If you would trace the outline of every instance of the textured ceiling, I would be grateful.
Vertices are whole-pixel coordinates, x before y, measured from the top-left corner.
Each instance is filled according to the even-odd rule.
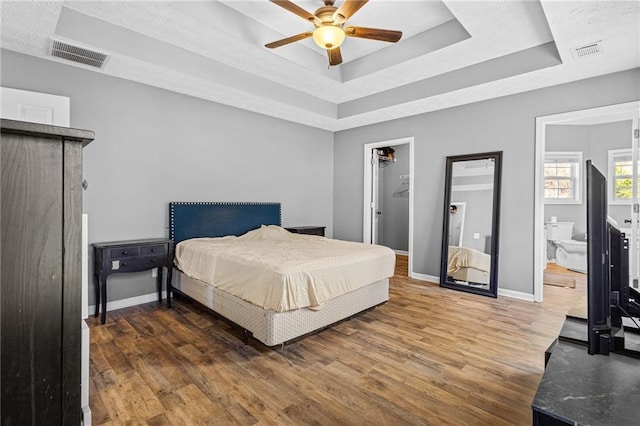
[[[241,1],[226,0],[193,2],[115,1],[58,2],[2,1],[1,44],[3,48],[130,80],[331,131],[336,131],[624,70],[640,66],[640,1],[430,1],[370,0],[346,24],[403,31],[403,38],[396,44],[350,38],[341,47],[344,64],[329,68],[325,52],[308,39],[275,49],[266,49],[263,44],[311,29],[311,24],[267,0]],[[49,56],[47,49],[52,38],[110,54],[109,61],[102,70]],[[570,49],[600,41],[601,53],[576,60]],[[311,13],[323,3],[318,0],[293,1]]]

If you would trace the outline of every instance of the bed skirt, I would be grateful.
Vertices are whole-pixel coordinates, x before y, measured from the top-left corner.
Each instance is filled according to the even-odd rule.
[[[464,267],[459,269],[456,273],[452,274],[452,277],[457,280],[460,280],[468,282],[472,282],[481,284],[488,285],[490,276],[489,272],[479,270],[474,268],[468,267]]]
[[[252,333],[253,337],[268,346],[275,346],[328,326],[353,315],[386,302],[389,297],[388,279],[381,280],[350,292],[326,302],[320,310],[314,310],[305,308],[292,311],[278,312],[261,308],[194,278],[189,277],[178,270],[174,269],[172,284],[175,289]]]

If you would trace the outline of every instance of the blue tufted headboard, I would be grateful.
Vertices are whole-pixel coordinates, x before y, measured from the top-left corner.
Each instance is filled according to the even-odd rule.
[[[169,202],[169,235],[175,244],[187,239],[202,237],[218,237],[230,235],[238,236],[264,225],[281,225],[281,203],[236,202]]]

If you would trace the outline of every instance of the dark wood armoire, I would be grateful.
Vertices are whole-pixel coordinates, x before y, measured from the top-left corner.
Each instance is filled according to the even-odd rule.
[[[0,158],[1,165],[0,186],[1,219],[0,232],[0,305],[1,352],[0,358],[1,392],[1,417],[3,425],[80,425],[82,417],[80,393],[81,383],[81,267],[82,197],[82,148],[95,137],[91,131],[1,119]]]

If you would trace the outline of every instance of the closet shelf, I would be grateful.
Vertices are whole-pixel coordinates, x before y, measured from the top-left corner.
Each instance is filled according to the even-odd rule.
[[[382,155],[378,155],[379,166],[381,167],[385,167],[391,164],[395,163],[396,159],[395,158],[391,158],[387,156]]]

